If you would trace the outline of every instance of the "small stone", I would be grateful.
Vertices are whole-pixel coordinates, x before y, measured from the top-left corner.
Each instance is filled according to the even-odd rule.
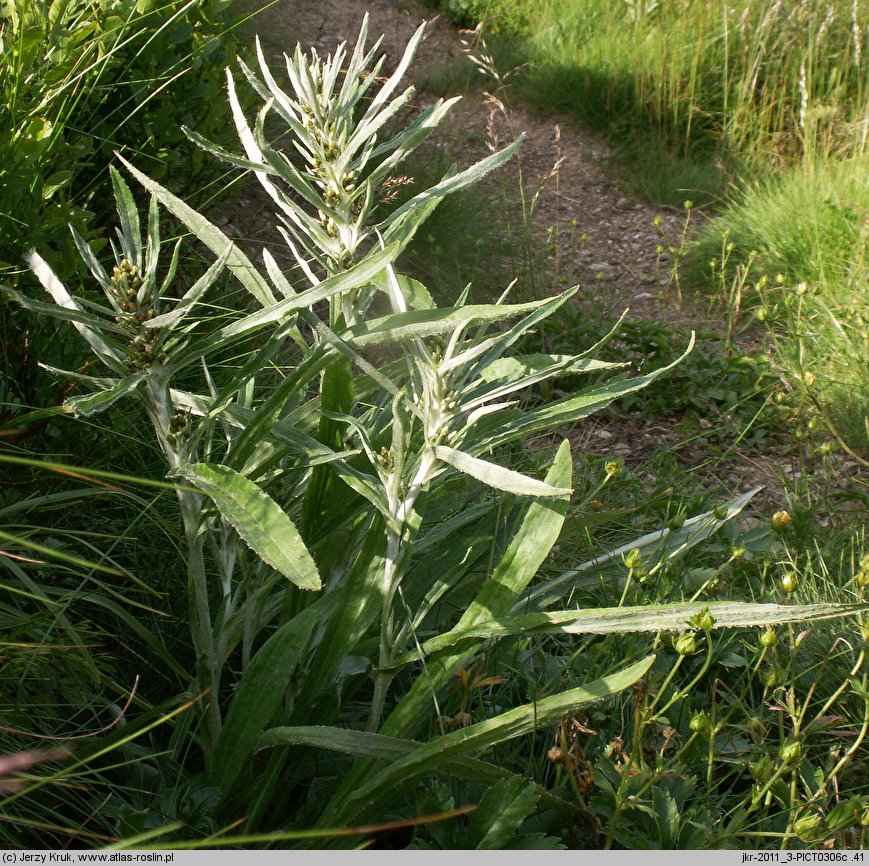
[[[612,266],[605,262],[595,262],[590,265],[590,271],[597,273],[603,273],[612,271]]]

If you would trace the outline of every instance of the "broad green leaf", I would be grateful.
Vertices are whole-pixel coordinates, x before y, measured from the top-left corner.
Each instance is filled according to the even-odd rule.
[[[348,413],[352,411],[354,396],[352,368],[350,362],[342,356],[327,367],[322,377],[320,390],[321,414],[316,439],[332,451],[341,449],[346,425],[328,417],[328,413]],[[325,509],[324,502],[338,482],[327,465],[319,465],[313,470],[302,506],[300,525],[302,535],[310,542],[320,528],[318,524]]]
[[[287,688],[294,676],[304,651],[317,624],[320,612],[318,607],[312,605],[275,631],[254,656],[243,676],[228,710],[225,723],[215,746],[212,773],[214,784],[227,796],[255,748],[257,740],[276,712],[284,699]]]
[[[646,674],[654,661],[654,655],[615,673],[563,693],[528,704],[465,728],[439,737],[396,760],[341,798],[333,798],[321,822],[352,821],[383,800],[389,800],[401,785],[423,774],[449,763],[459,757],[488,748],[551,724],[587,705],[613,696],[630,687]]]
[[[571,488],[556,487],[487,461],[473,457],[461,451],[445,446],[435,446],[433,452],[436,458],[462,472],[491,487],[519,495],[542,497],[569,497],[573,492]]]
[[[275,727],[264,732],[257,742],[257,751],[287,745],[303,745],[390,763],[410,754],[423,745],[416,741],[389,737],[374,733],[343,728],[319,726]],[[550,806],[570,814],[582,811],[574,804],[566,801],[530,780],[516,775],[501,767],[481,760],[464,756],[460,756],[435,770],[485,786],[515,780],[534,792],[535,796]]]
[[[95,414],[108,408],[119,399],[133,391],[147,376],[140,374],[131,375],[124,379],[117,381],[112,387],[96,393],[68,399],[65,404],[77,415],[84,416]]]
[[[436,305],[424,284],[404,275],[395,273],[395,277],[401,290],[402,294],[409,309],[434,309]],[[391,280],[388,274],[382,273],[373,280],[374,285],[388,296],[391,292]]]
[[[869,604],[844,604],[826,603],[799,605],[783,605],[771,603],[731,602],[692,603],[542,612],[498,618],[457,629],[422,643],[422,654],[436,653],[455,646],[469,639],[488,639],[530,633],[603,634],[672,631],[680,631],[690,628],[689,620],[694,616],[708,610],[714,621],[713,628],[754,627],[852,616],[869,609]],[[419,652],[415,650],[396,660],[396,666],[419,660]]]
[[[233,249],[227,259],[226,265],[239,281],[262,305],[266,307],[275,303],[275,299],[268,284],[248,258],[234,245],[229,237],[216,226],[176,196],[138,170],[121,155],[117,154],[118,158],[145,188],[153,195],[203,243],[217,256],[222,255],[231,244]]]
[[[219,464],[196,463],[181,468],[180,474],[212,499],[221,514],[238,532],[240,536],[261,559],[302,589],[321,589],[321,583],[316,566],[292,521],[274,501],[254,483],[230,468]]]
[[[337,602],[322,623],[322,634],[309,662],[307,675],[300,688],[298,706],[302,709],[301,720],[311,719],[310,709],[324,698],[334,704],[334,682],[344,658],[355,653],[359,643],[380,613],[382,601],[380,593],[384,565],[385,547],[384,519],[376,515],[364,523],[367,529],[356,556],[340,586],[330,591],[328,595],[337,595]]]

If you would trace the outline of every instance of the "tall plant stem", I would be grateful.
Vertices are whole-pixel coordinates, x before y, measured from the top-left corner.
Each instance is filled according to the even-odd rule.
[[[200,689],[209,692],[206,715],[207,739],[205,750],[206,763],[209,764],[213,748],[221,729],[221,718],[219,704],[220,673],[213,633],[208,592],[208,579],[204,553],[205,536],[202,532],[202,513],[203,499],[201,494],[178,488],[176,492],[181,514],[188,551],[187,564],[188,592],[192,635],[196,657],[197,677]],[[178,470],[185,462],[184,448],[171,433],[172,406],[166,379],[156,365],[147,383],[148,409],[154,428],[171,470]]]
[[[387,670],[396,649],[393,645],[391,608],[397,584],[398,562],[401,552],[401,538],[398,532],[390,528],[387,532],[387,553],[381,585],[382,600],[379,655],[379,670],[375,675],[373,696],[366,728],[370,732],[376,731],[380,723],[388,689],[394,674]]]
[[[392,615],[392,607],[400,582],[403,565],[409,561],[413,530],[409,519],[417,499],[428,481],[436,462],[431,448],[425,446],[417,472],[401,498],[394,486],[389,494],[392,516],[391,525],[387,530],[387,552],[381,584],[381,596],[382,600],[379,660],[379,670],[375,676],[375,687],[366,730],[376,731],[381,719],[387,691],[395,673],[388,670],[393,660],[402,648],[395,643]]]

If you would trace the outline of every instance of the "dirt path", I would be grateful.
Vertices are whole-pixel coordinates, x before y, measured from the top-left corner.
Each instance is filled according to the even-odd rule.
[[[560,283],[580,284],[618,313],[629,307],[634,317],[687,324],[698,321],[661,298],[667,287],[667,264],[655,253],[661,237],[653,221],[659,217],[668,236],[678,238],[684,215],[660,208],[620,191],[600,161],[609,151],[604,141],[562,117],[543,117],[515,102],[508,92],[497,91],[497,81],[488,78],[481,90],[469,89],[444,126],[442,137],[461,167],[487,155],[493,135],[502,146],[523,132],[525,137],[520,160],[513,160],[502,172],[508,183],[523,184],[528,205],[536,198],[532,226],[557,262]],[[270,45],[278,61],[282,51],[291,51],[297,41],[326,55],[341,41],[354,42],[366,9],[370,18],[369,33],[372,40],[381,34],[388,65],[394,64],[419,24],[428,20],[427,34],[407,78],[417,86],[420,107],[442,95],[455,95],[455,91],[432,94],[432,85],[460,77],[462,68],[474,68],[463,51],[462,34],[422,3],[410,0],[282,0],[257,15],[251,26]],[[506,113],[486,97],[489,90],[504,98]],[[265,5],[263,0],[246,0],[251,9]]]
[[[546,295],[561,285],[580,285],[585,296],[592,298],[616,317],[628,307],[632,318],[709,330],[704,311],[677,304],[669,285],[669,262],[655,252],[663,236],[678,240],[684,224],[685,212],[654,206],[621,190],[602,163],[608,151],[605,141],[561,116],[545,116],[520,104],[505,91],[495,91],[509,103],[504,110],[484,92],[498,87],[490,78],[482,88],[469,87],[433,145],[446,148],[461,167],[487,155],[493,138],[503,146],[521,133],[526,134],[520,160],[512,160],[502,171],[508,182],[524,188],[526,205],[534,201],[533,227],[540,249],[548,251]],[[371,41],[381,34],[388,67],[395,64],[420,22],[428,21],[427,34],[407,77],[417,88],[417,107],[457,92],[449,87],[470,65],[458,30],[417,0],[282,0],[265,9],[265,0],[245,0],[249,9],[262,9],[250,26],[276,58],[272,69],[280,69],[282,52],[291,52],[298,41],[327,55],[342,41],[354,42],[366,10]],[[679,433],[676,420],[647,417],[638,411],[625,418],[602,420],[596,417],[570,433],[578,448],[608,457],[620,456],[639,469],[656,449],[672,450],[700,481],[721,496],[733,495],[762,482],[766,508],[783,504],[785,476],[796,471],[774,456],[730,452],[723,462],[719,459],[723,448],[694,434]],[[230,231],[240,237],[262,238],[271,233],[273,206],[253,181],[233,200],[234,212],[223,219]]]

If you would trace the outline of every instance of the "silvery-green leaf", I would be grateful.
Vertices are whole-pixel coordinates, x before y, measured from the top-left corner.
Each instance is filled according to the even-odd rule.
[[[625,363],[599,361],[592,359],[583,359],[578,356],[543,354],[531,354],[498,359],[483,369],[480,375],[485,382],[495,382],[502,380],[513,382],[553,370],[565,373],[583,373],[603,370],[623,368]]]
[[[168,312],[155,317],[144,324],[149,328],[172,328],[181,321],[194,306],[203,293],[210,288],[222,272],[234,248],[234,244],[230,243],[222,254],[177,302],[172,310]]]
[[[314,562],[295,526],[283,510],[257,485],[228,467],[218,464],[197,463],[183,467],[179,473],[212,499],[224,519],[233,526],[248,546],[265,562],[302,589],[316,590],[321,588],[321,582]]]
[[[485,582],[455,628],[465,628],[499,616],[505,616],[533,578],[561,532],[568,506],[566,499],[534,499],[528,507],[524,518],[490,577]],[[447,652],[426,662],[426,676],[418,679],[383,724],[382,733],[395,736],[405,736],[416,724],[431,702],[432,691],[436,694],[447,685],[456,670],[476,649],[474,644],[451,653]],[[572,477],[572,461],[569,443],[565,439],[560,446],[546,479],[546,483],[556,486],[570,485]],[[359,778],[352,776],[347,780],[347,788],[359,783]],[[359,768],[360,778],[365,768]]]
[[[117,205],[117,210],[121,223],[120,237],[122,250],[125,257],[142,272],[144,268],[144,263],[141,256],[141,230],[137,207],[129,187],[114,167],[110,167],[110,174]]]
[[[445,446],[435,446],[433,450],[435,457],[456,469],[494,488],[519,495],[542,497],[569,497],[573,492],[571,488],[556,487],[487,461],[473,457],[459,450]]]
[[[383,224],[384,239],[388,242],[392,240],[391,229],[399,223],[404,214],[432,201],[441,199],[479,181],[488,173],[504,164],[517,152],[524,139],[524,134],[509,146],[466,169],[445,179],[439,183],[415,196],[392,213]]]
[[[128,375],[125,379],[116,381],[111,387],[96,393],[67,399],[66,404],[76,415],[85,416],[95,414],[108,408],[119,399],[131,392],[147,377],[143,373]]]
[[[690,603],[544,612],[502,617],[463,628],[458,628],[423,643],[421,647],[424,656],[450,648],[470,639],[492,639],[520,634],[545,633],[578,634],[606,634],[681,631],[692,628],[690,619],[708,610],[714,621],[713,628],[760,627],[782,624],[854,616],[869,609],[869,604],[840,604],[830,603],[789,605],[726,601],[722,602]],[[396,666],[419,660],[420,655],[416,649],[396,659]]]
[[[81,306],[71,297],[62,283],[43,259],[34,250],[27,255],[28,264],[43,286],[58,306],[64,310],[71,311],[80,316],[84,316]],[[89,320],[83,319],[73,322],[76,328],[98,357],[112,369],[118,372],[126,373],[120,353],[103,340],[98,331],[108,324],[98,320],[93,324],[88,324]],[[110,325],[107,330],[115,330]]]
[[[233,241],[216,226],[176,196],[138,170],[119,153],[118,157],[137,180],[150,192],[201,241],[216,255],[221,255]],[[234,244],[226,266],[263,307],[275,303],[275,299],[267,282],[250,261]]]
[[[580,394],[567,397],[538,409],[523,413],[518,412],[501,426],[497,426],[494,420],[490,429],[478,429],[479,448],[486,449],[523,438],[534,433],[577,421],[604,408],[620,397],[644,388],[680,363],[693,349],[695,340],[693,332],[684,354],[670,364],[644,376],[612,382],[588,390]]]
[[[417,117],[414,121],[391,140],[372,147],[367,159],[375,158],[385,153],[389,155],[369,174],[369,181],[375,183],[387,176],[438,126],[454,105],[462,97],[455,97],[448,100],[439,100]]]
[[[728,504],[725,515],[719,518],[712,511],[690,518],[677,531],[667,528],[646,534],[583,563],[540,585],[520,605],[532,604],[536,607],[546,607],[568,593],[576,578],[583,573],[600,569],[610,562],[620,561],[621,557],[636,548],[642,556],[653,563],[651,570],[655,571],[667,562],[671,562],[711,535],[740,513],[748,503],[762,488],[757,487],[735,498]]]
[[[445,333],[467,322],[495,321],[513,316],[535,308],[546,301],[533,301],[514,305],[472,305],[455,308],[412,310],[402,313],[396,313],[355,325],[344,335],[345,339],[352,339],[359,346],[376,345],[424,338]]]

